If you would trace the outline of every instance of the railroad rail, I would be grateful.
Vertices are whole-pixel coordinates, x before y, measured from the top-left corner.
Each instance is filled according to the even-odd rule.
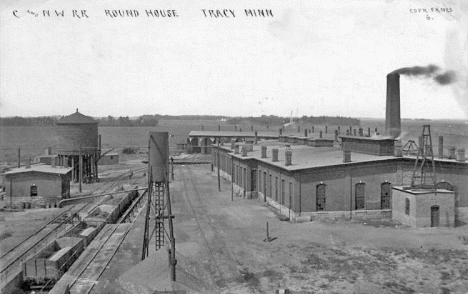
[[[71,293],[88,294],[92,291],[98,280],[104,272],[110,263],[138,217],[144,209],[147,201],[141,201],[149,197],[146,189],[133,203],[118,221],[130,221],[125,223],[106,225],[101,233],[105,236],[93,243],[100,245],[96,248],[90,248],[84,252],[89,254],[73,269],[79,273],[74,273],[65,278],[63,282],[59,281],[63,285],[58,285],[58,288],[63,288],[66,284],[69,288]],[[138,203],[142,203],[141,207]]]
[[[36,236],[46,229],[47,226],[44,226],[26,239],[8,253],[14,259],[10,261],[4,259],[1,263],[4,265],[0,271],[0,283],[2,288],[9,283],[11,279],[15,277],[21,270],[22,263],[39,251],[47,244],[58,237],[58,234],[65,233],[67,224],[71,223],[76,214],[87,206],[89,203],[81,203],[75,205],[63,213],[58,216],[63,217],[65,213],[72,214],[61,221],[47,233],[27,248],[24,248],[27,241]],[[18,254],[21,250],[25,250],[16,257],[14,257],[14,254]],[[54,220],[57,221],[58,217]]]
[[[129,222],[133,223],[133,220],[139,215],[139,211],[136,212],[136,215],[135,213],[135,209],[137,209],[145,205],[147,201],[146,200],[148,196],[148,189],[144,187],[145,191],[135,199],[125,213],[118,219],[117,223],[125,223]]]
[[[87,203],[78,203],[74,205],[43,226],[25,239],[18,245],[7,252],[0,257],[0,263],[2,267],[0,270],[0,289],[7,285],[10,281],[20,273],[22,268],[22,263],[42,249],[47,244],[57,238],[61,234],[66,233],[67,229],[66,224],[71,223],[75,216],[89,206],[92,206],[86,211],[89,212],[100,204],[100,200],[96,203],[89,202]],[[147,168],[142,168],[134,171],[130,171],[115,177],[109,182],[105,183],[94,190],[91,194],[103,188],[105,188],[99,193],[103,196],[108,195],[104,193],[131,173],[141,172]],[[51,230],[27,248],[25,244],[30,240],[39,235],[49,228]],[[63,216],[68,214],[71,215],[57,223]],[[53,228],[49,226],[55,223],[58,225]],[[20,254],[15,258],[15,254]],[[124,191],[119,191],[119,193],[126,192]],[[7,260],[8,257],[11,261]]]
[[[17,251],[19,246],[27,241],[36,235],[37,235],[42,231],[49,225],[56,222],[63,217],[66,213],[70,211],[73,207],[70,207],[61,213],[45,224],[37,230],[32,234],[27,237],[26,239],[22,240],[18,246],[12,248],[5,252],[0,256],[0,263],[4,265],[4,263],[3,259],[7,257],[7,255],[11,255],[12,252]]]

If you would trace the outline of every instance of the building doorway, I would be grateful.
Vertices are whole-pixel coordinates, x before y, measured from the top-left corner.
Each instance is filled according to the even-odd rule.
[[[432,206],[431,209],[431,227],[438,227],[439,225],[439,206]]]
[[[322,211],[326,210],[326,193],[325,188],[326,188],[325,184],[320,184],[316,186],[316,211]]]
[[[31,198],[33,196],[37,196],[38,194],[37,186],[36,185],[32,185],[31,187],[30,185],[30,194]]]
[[[357,183],[355,187],[355,208],[356,210],[365,209],[365,184],[363,183]]]
[[[251,182],[252,188],[251,186],[251,191],[257,191],[257,171],[256,169],[252,169],[251,174],[252,184]]]
[[[386,182],[381,184],[381,209],[390,209],[391,207],[391,183]]]

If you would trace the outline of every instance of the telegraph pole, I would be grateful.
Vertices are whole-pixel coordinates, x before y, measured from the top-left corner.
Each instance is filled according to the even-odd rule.
[[[219,154],[220,150],[220,138],[218,138],[218,142],[217,147],[218,145],[217,152],[217,168],[218,184],[218,190],[221,191],[220,176],[220,158]]]

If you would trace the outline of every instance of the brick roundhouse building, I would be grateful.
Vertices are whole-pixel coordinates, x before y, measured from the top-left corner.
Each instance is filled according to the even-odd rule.
[[[238,143],[220,146],[212,145],[213,164],[220,167],[220,175],[233,182],[233,191],[236,195],[248,198],[258,197],[277,209],[279,213],[293,220],[300,218],[316,219],[330,217],[392,218],[392,209],[406,209],[399,206],[392,207],[392,197],[396,187],[410,184],[415,162],[415,156],[394,156],[394,139],[345,136],[340,137],[343,148],[331,147],[327,144],[308,144],[298,138],[292,140],[290,136],[279,140],[261,141],[258,145]],[[438,193],[453,198],[449,217],[445,217],[448,213],[440,212],[444,219],[431,225],[453,226],[468,221],[468,163],[463,160],[435,159]],[[430,217],[432,204],[419,201],[418,205],[426,207],[418,209],[427,214],[418,217]],[[411,220],[408,212],[408,221],[403,223],[415,226],[432,226],[422,222]]]

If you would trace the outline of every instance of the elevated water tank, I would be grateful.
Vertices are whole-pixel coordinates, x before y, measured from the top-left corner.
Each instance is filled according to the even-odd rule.
[[[78,112],[78,108],[76,112],[68,116],[63,117],[56,123],[57,141],[57,151],[58,155],[78,155],[81,148],[81,154],[96,154],[98,151],[98,122],[93,119]]]

